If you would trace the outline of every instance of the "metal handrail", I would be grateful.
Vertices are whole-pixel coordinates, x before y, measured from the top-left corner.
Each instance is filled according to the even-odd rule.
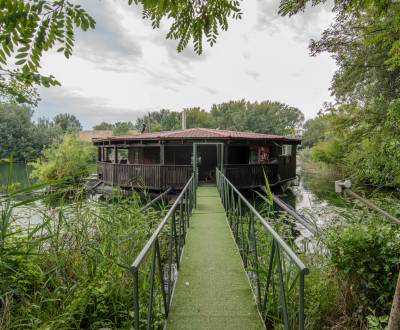
[[[172,189],[170,186],[167,190],[160,194],[145,205],[139,210],[142,212],[144,211],[153,205],[154,204],[161,199],[163,199],[165,195],[167,195]]]
[[[335,190],[338,194],[343,192],[348,194],[355,198],[361,202],[369,208],[379,213],[388,219],[397,224],[400,224],[400,219],[397,218],[391,214],[384,210],[379,207],[369,200],[364,198],[358,194],[351,190],[351,188],[352,184],[350,180],[341,181],[339,180],[340,181],[335,181]]]
[[[277,277],[279,289],[280,313],[283,318],[284,329],[289,329],[294,327],[289,325],[289,320],[287,300],[284,281],[284,276],[290,276],[289,271],[284,274],[285,264],[284,255],[288,256],[290,260],[290,264],[293,263],[299,271],[298,281],[299,287],[298,296],[297,323],[299,329],[304,330],[304,279],[309,270],[295,253],[271,226],[257,211],[240,192],[226,177],[222,172],[217,169],[216,173],[218,189],[220,193],[223,205],[228,216],[229,221],[233,234],[241,255],[245,269],[250,274],[249,278],[253,278],[256,294],[257,306],[259,311],[266,322],[268,319],[267,301],[270,295],[270,286],[273,293],[274,278]],[[256,227],[261,226],[270,237],[272,242],[267,256],[262,256],[262,251],[256,246],[261,243],[256,234],[257,232]],[[260,263],[268,258],[268,263],[265,264],[266,276],[265,282],[261,283],[260,275],[261,267]],[[244,232],[244,226],[248,225],[247,232],[247,238]],[[252,254],[253,259],[251,261],[249,254]],[[265,294],[260,293],[263,289]],[[297,281],[297,275],[294,280]]]
[[[179,195],[158,226],[144,246],[130,267],[133,277],[134,305],[134,328],[137,329],[143,328],[152,329],[154,320],[153,315],[156,274],[158,271],[158,279],[162,298],[163,314],[165,319],[168,317],[169,309],[171,303],[173,288],[176,282],[172,273],[173,263],[179,271],[180,260],[185,242],[187,230],[189,226],[189,218],[195,205],[195,199],[196,181],[192,175]],[[144,288],[139,284],[139,270],[146,265],[150,266],[149,291],[147,292],[148,296],[146,322],[141,325],[140,304],[140,290]],[[166,258],[162,260],[160,246],[164,242],[168,242],[167,246],[165,250],[167,254]],[[169,231],[167,234],[169,240],[159,240],[162,230],[168,227]],[[147,255],[151,255],[151,261],[148,265],[145,261]],[[145,296],[146,292],[142,294]]]
[[[294,209],[280,198],[274,194],[273,195],[273,201],[282,209],[308,230],[311,234],[315,235],[317,232],[317,228],[303,217]]]

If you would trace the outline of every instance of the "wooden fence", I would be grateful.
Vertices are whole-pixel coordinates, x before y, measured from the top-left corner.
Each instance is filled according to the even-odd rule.
[[[189,179],[192,173],[192,166],[188,165],[169,165],[129,164],[118,164],[103,162],[98,162],[98,172],[99,179],[111,185],[116,185],[124,187],[155,189],[159,190],[168,187],[179,189],[183,188]]]
[[[228,179],[235,187],[245,189],[249,188],[253,188],[265,185],[264,170],[268,178],[270,184],[277,182],[277,175],[278,165],[272,164],[260,165],[262,164],[229,164],[225,166],[225,175]]]
[[[169,187],[176,189],[182,189],[192,174],[192,165],[175,165],[125,164],[117,164],[105,162],[98,162],[98,172],[99,179],[111,185],[116,185],[124,187],[143,188],[160,190]],[[238,188],[253,188],[265,185],[263,167],[268,177],[269,183],[272,184],[277,181],[277,175],[278,165],[244,164],[229,164],[224,166],[224,171],[227,178]]]

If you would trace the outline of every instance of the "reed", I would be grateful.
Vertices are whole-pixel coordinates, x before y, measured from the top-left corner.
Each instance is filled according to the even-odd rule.
[[[36,193],[39,185],[17,190],[8,186],[8,192],[0,201],[0,287],[0,329],[53,328],[85,329],[112,328],[131,328],[133,304],[132,279],[128,268],[161,219],[166,209],[155,210],[151,208],[141,213],[142,201],[136,193],[127,198],[123,198],[119,190],[113,192],[112,202],[88,200],[79,188],[63,185],[58,187],[52,182],[52,193]],[[35,212],[35,222],[22,218],[22,210]],[[147,285],[144,277],[142,285]]]

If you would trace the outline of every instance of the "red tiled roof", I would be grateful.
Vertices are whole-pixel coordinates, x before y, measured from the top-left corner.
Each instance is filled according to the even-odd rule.
[[[293,141],[301,141],[301,137],[287,137],[278,135],[236,131],[205,128],[190,128],[190,129],[170,131],[155,132],[149,133],[144,133],[132,136],[132,135],[111,136],[106,138],[94,139],[92,141],[117,140],[164,140],[187,139],[245,139],[268,140]]]

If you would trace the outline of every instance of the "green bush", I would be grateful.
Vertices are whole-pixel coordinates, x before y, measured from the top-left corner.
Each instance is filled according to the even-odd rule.
[[[400,269],[400,228],[378,214],[367,209],[362,205],[354,204],[355,208],[345,207],[341,208],[325,206],[306,212],[305,217],[312,220],[322,213],[330,213],[330,222],[319,226],[320,230],[311,240],[303,237],[304,251],[300,258],[310,270],[309,274],[305,277],[305,305],[306,329],[384,329],[387,323],[397,279]],[[397,194],[383,194],[375,193],[370,197],[376,204],[394,214],[398,214],[399,210]],[[297,244],[300,253],[300,240]]]
[[[84,141],[80,141],[75,135],[66,134],[61,141],[57,141],[44,150],[42,158],[31,164],[33,168],[31,175],[40,183],[46,183],[52,181],[57,181],[61,180],[70,183],[75,183],[80,181],[83,177],[87,176],[94,167],[95,157],[95,149],[92,144]]]
[[[343,147],[339,141],[333,139],[331,140],[327,140],[319,143],[314,146],[311,150],[311,156],[314,161],[318,161],[333,165],[337,165],[340,166],[342,162],[343,158]]]
[[[379,315],[385,315],[389,313],[399,271],[400,251],[400,231],[397,225],[393,225],[380,217],[368,211],[364,212],[353,210],[348,210],[346,221],[337,223],[329,228],[325,238],[325,243],[330,253],[330,261],[337,273],[340,289],[343,295],[348,295],[344,306],[348,315],[354,319],[358,318],[363,321],[370,312],[369,308],[373,310]]]
[[[400,140],[397,138],[388,138],[385,136],[380,136],[379,138],[371,139],[367,138],[360,141],[357,146],[350,152],[346,158],[349,168],[349,172],[351,172],[350,168],[352,168],[359,180],[366,181],[378,185],[382,184],[399,185],[400,183]]]

